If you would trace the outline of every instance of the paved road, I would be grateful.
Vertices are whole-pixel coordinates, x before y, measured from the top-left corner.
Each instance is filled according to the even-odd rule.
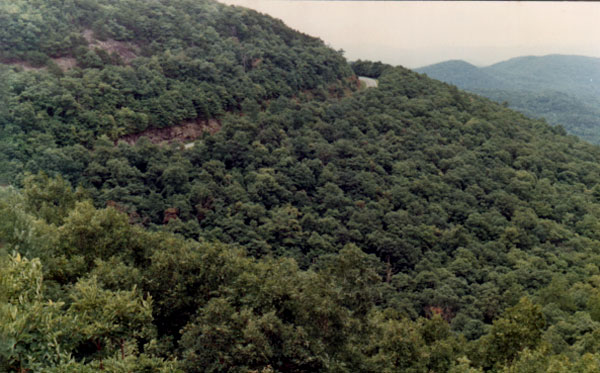
[[[366,87],[369,88],[374,88],[378,86],[378,80],[366,77],[365,77],[360,76],[358,77],[361,82],[364,82]]]

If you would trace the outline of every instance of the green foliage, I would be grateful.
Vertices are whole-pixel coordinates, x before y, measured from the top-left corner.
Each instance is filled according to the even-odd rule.
[[[545,325],[545,321],[541,311],[541,307],[532,303],[526,298],[522,298],[517,305],[506,310],[502,317],[494,321],[489,333],[480,342],[481,348],[483,349],[480,353],[484,368],[488,368],[500,366],[515,359],[518,353],[526,348],[531,349],[538,345]]]
[[[501,372],[552,372],[563,373],[574,372],[589,373],[597,371],[600,363],[598,355],[586,354],[575,361],[571,361],[565,356],[555,356],[549,357],[539,350],[533,351],[526,349],[519,355],[519,360],[509,367],[505,367]]]
[[[247,110],[256,113],[266,101],[282,96],[291,97],[307,91],[328,89],[340,93],[353,87],[349,79],[352,73],[340,53],[325,47],[322,41],[287,29],[281,22],[246,9],[225,6],[213,1],[161,1],[151,4],[140,0],[87,2],[37,1],[4,1],[0,2],[3,26],[0,41],[5,47],[0,55],[0,99],[12,109],[0,111],[0,182],[14,182],[23,171],[35,173],[42,170],[52,175],[63,174],[73,181],[80,175],[84,149],[78,144],[91,146],[96,138],[105,135],[113,140],[148,129],[170,127],[185,121],[218,118],[225,112]],[[42,68],[29,72],[30,65]]]
[[[74,208],[77,201],[84,199],[84,191],[81,189],[77,189],[76,193],[73,193],[71,185],[59,176],[55,178],[50,178],[45,174],[41,173],[36,175],[27,175],[23,181],[23,193],[26,201],[25,210],[38,218],[45,220],[47,223],[58,225],[63,222],[69,212]]]
[[[487,332],[485,326],[524,295],[533,295],[550,284],[556,272],[564,271],[574,249],[583,255],[577,262],[593,261],[598,247],[596,227],[600,211],[596,195],[598,149],[560,133],[544,123],[531,120],[493,103],[421,77],[401,68],[387,69],[380,79],[380,88],[335,101],[299,103],[281,97],[258,115],[256,120],[229,114],[223,116],[221,131],[196,142],[193,148],[186,150],[140,142],[137,146],[117,145],[99,141],[90,156],[82,179],[99,207],[113,200],[135,220],[153,228],[182,234],[189,238],[240,245],[255,257],[290,256],[304,269],[324,255],[339,253],[349,242],[383,262],[376,271],[400,294],[392,300],[409,316],[425,315],[431,308],[441,308],[454,329],[475,340]],[[167,209],[176,208],[177,218],[164,225]],[[575,311],[572,301],[564,298],[562,307]]]
[[[6,253],[10,253],[14,250],[33,257],[40,257],[53,246],[57,244],[58,237],[55,231],[44,222],[36,219],[25,211],[28,204],[25,198],[13,188],[4,188],[0,187],[0,252]]]
[[[69,293],[72,300],[68,306],[62,302],[54,302],[45,297],[41,264],[38,259],[30,260],[14,255],[0,259],[0,324],[0,367],[4,371],[48,371],[59,372],[94,371],[89,367],[103,367],[102,357],[107,357],[106,367],[121,367],[112,371],[127,371],[127,366],[139,369],[145,366],[163,371],[174,371],[174,365],[143,354],[138,356],[136,344],[131,344],[135,338],[148,337],[152,329],[151,302],[140,298],[135,290],[114,292],[102,289],[94,278],[79,281]],[[86,344],[93,342],[99,348],[96,354],[84,353]],[[120,345],[120,356],[116,358],[118,349]]]
[[[361,76],[369,77],[375,79],[379,78],[383,72],[387,69],[393,67],[390,65],[384,64],[380,62],[365,61],[361,60],[358,60],[351,63],[351,67],[356,75]]]
[[[303,271],[311,267],[346,295],[335,299],[335,313],[347,308],[353,320],[356,334],[347,335],[350,341],[362,340],[367,316],[374,304],[385,304],[409,319],[439,311],[454,332],[476,341],[487,334],[494,319],[526,294],[540,302],[550,325],[542,340],[555,342],[553,353],[581,354],[594,351],[593,332],[596,328],[595,290],[585,288],[585,277],[595,273],[583,265],[597,263],[599,203],[596,193],[598,149],[569,137],[538,121],[533,121],[500,106],[398,68],[389,68],[379,77],[380,87],[338,100],[301,102],[280,98],[252,118],[230,114],[222,115],[220,131],[197,141],[192,149],[154,145],[144,140],[133,146],[98,139],[93,150],[83,152],[81,169],[63,178],[72,178],[86,187],[96,206],[71,195],[65,183],[35,176],[22,204],[49,207],[36,223],[22,220],[53,237],[47,249],[30,252],[47,262],[46,277],[56,299],[67,299],[59,290],[92,272],[109,290],[130,290],[133,285],[150,293],[154,300],[153,315],[159,338],[158,350],[167,355],[185,340],[192,357],[200,348],[184,335],[197,335],[210,326],[208,315],[197,314],[250,267],[249,259],[224,248],[236,244],[256,258],[292,257]],[[223,325],[239,325],[254,305],[237,305],[226,300],[234,318],[219,319]],[[336,363],[369,350],[358,342],[336,349]],[[322,356],[328,350],[315,348],[285,358],[305,360],[297,356]],[[249,370],[268,366],[280,353],[260,358]],[[171,239],[167,231],[205,242],[199,245]],[[555,274],[577,267],[577,278],[557,278]],[[131,271],[131,277],[120,281],[115,274]],[[281,306],[270,305],[256,320]],[[39,184],[57,185],[44,194]],[[247,356],[236,350],[228,350],[227,356]],[[163,233],[148,233],[134,223]],[[214,361],[215,357],[202,355],[201,362]],[[242,338],[236,327],[229,338]],[[286,322],[302,325],[304,318]],[[567,293],[577,285],[576,297]],[[447,367],[457,362],[444,358]],[[361,251],[379,257],[362,257]],[[319,366],[331,364],[324,357]],[[114,264],[114,274],[106,265]],[[390,285],[380,287],[382,279]]]
[[[0,292],[1,296],[0,301],[0,366],[3,371],[21,371],[25,369],[41,370],[45,366],[56,366],[70,359],[69,350],[71,337],[70,332],[74,330],[74,320],[61,313],[62,304],[46,301],[43,297],[43,290],[41,265],[38,260],[29,261],[18,256],[11,257],[3,256],[0,262]],[[67,344],[66,350],[62,344]]]
[[[354,92],[348,63],[320,41],[285,28],[279,21],[245,10],[207,1],[36,1],[0,1],[4,51],[1,61],[24,66],[0,66],[0,146],[0,182],[21,186],[0,188],[0,369],[11,371],[143,371],[370,372],[593,371],[600,346],[600,222],[600,149],[565,135],[564,131],[403,68],[362,61],[352,64],[357,73],[378,77],[378,88]],[[124,134],[151,133],[184,122],[192,125],[216,117],[215,133],[201,135],[191,146],[154,144],[143,137],[134,145],[114,141]],[[110,54],[105,45],[119,46],[135,56]],[[63,72],[58,66],[69,57],[78,65]],[[31,70],[42,63],[47,69]]]
[[[405,319],[398,320],[393,318],[387,318],[382,314],[375,316],[371,326],[378,329],[372,337],[372,341],[368,348],[375,353],[370,359],[373,371],[392,372],[396,371],[409,372],[447,372],[453,367],[461,349],[461,341],[452,334],[446,321],[438,313],[431,319],[420,319],[416,322]]]
[[[461,88],[485,96],[497,102],[502,103],[529,116],[547,119],[549,123],[563,127],[568,132],[596,144],[600,143],[598,132],[600,124],[598,117],[600,113],[597,108],[599,101],[600,88],[598,86],[598,59],[589,57],[558,55],[550,55],[541,57],[518,57],[486,67],[479,68],[462,61],[448,61],[415,70],[427,74],[431,77],[453,84]]]

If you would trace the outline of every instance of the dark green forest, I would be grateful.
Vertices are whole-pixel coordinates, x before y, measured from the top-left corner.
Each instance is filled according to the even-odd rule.
[[[415,70],[431,77],[456,85],[460,88],[479,94],[501,103],[505,103],[511,108],[533,117],[543,118],[552,124],[562,126],[570,133],[596,144],[600,144],[600,87],[600,59],[591,57],[563,55],[548,55],[539,57],[530,56],[519,57],[484,67],[477,67],[464,61],[454,60],[420,68]]]
[[[350,63],[320,40],[291,30],[277,20],[246,9],[197,0],[0,1],[1,46],[0,113],[0,327],[0,372],[367,372],[600,372],[600,148],[566,134],[565,130],[409,70],[366,61]],[[191,123],[202,129],[192,137],[155,137]],[[360,88],[356,75],[378,78],[378,88]]]
[[[254,113],[276,98],[324,97],[328,95],[339,95],[356,86],[351,79],[352,73],[340,53],[326,48],[320,40],[294,32],[275,19],[259,16],[256,12],[228,7],[209,1],[146,2],[142,1],[71,1],[25,0],[21,1],[1,1],[0,60],[8,63],[0,67],[0,98],[4,104],[0,112],[1,133],[0,182],[9,182],[23,172],[52,171],[57,167],[74,167],[59,149],[78,145],[91,148],[95,140],[104,135],[112,140],[148,129],[169,127],[187,120],[205,120],[219,117],[225,113]],[[75,64],[74,68],[65,69],[65,62]],[[74,170],[61,170],[61,174],[72,174]],[[71,155],[79,151],[69,149]]]

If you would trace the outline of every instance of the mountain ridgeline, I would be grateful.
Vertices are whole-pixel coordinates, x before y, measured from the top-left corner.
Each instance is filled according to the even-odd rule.
[[[44,162],[59,155],[42,154],[49,149],[79,144],[89,147],[103,134],[115,141],[126,135],[193,122],[201,125],[210,119],[217,119],[226,112],[254,112],[273,98],[338,95],[356,86],[350,80],[352,73],[340,53],[325,47],[322,41],[288,29],[282,22],[246,9],[236,9],[211,1],[144,2],[136,1],[50,1],[49,0],[0,1],[1,19],[0,41],[3,46],[0,56],[0,98],[5,103],[0,110],[0,144],[4,150],[0,156],[0,182],[9,183],[19,172],[45,169]],[[57,161],[68,167],[69,159]],[[36,146],[40,152],[29,152]]]
[[[600,364],[600,148],[495,102],[403,68],[360,60],[351,64],[319,40],[291,30],[277,20],[245,9],[199,0],[0,1],[2,55],[0,93],[0,159],[0,197],[0,370],[10,372],[383,372],[596,372]],[[194,124],[211,127],[183,143],[149,136],[165,129],[174,133]],[[377,88],[360,89],[355,74],[378,79]]]
[[[512,108],[534,117],[545,118],[549,123],[562,125],[570,133],[596,144],[600,143],[600,59],[591,57],[560,55],[550,55],[541,57],[518,57],[486,67],[477,67],[466,62],[454,60],[420,68],[416,71],[457,86],[462,89],[483,95],[498,102],[505,102]]]

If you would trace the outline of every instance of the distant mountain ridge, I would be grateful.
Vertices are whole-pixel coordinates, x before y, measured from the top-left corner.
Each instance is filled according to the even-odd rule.
[[[600,143],[600,58],[571,55],[555,55],[542,56],[526,56],[514,58],[485,67],[478,67],[462,60],[452,60],[416,69],[420,73],[424,73],[433,78],[444,81],[466,90],[483,95],[499,102],[507,102],[509,106],[530,115],[544,118],[553,124],[561,124],[568,132],[594,143]]]
[[[567,90],[571,93],[578,94],[584,93],[596,95],[600,95],[600,58],[570,55],[549,55],[540,57],[530,56],[515,58],[489,66],[483,70],[496,76],[502,75],[505,79],[509,78],[516,87],[532,88],[530,84],[536,82],[539,88],[562,90]]]
[[[450,60],[415,70],[418,72],[424,73],[436,79],[460,86],[464,86],[470,89],[497,87],[504,87],[505,83],[500,79],[480,68],[463,60]]]

